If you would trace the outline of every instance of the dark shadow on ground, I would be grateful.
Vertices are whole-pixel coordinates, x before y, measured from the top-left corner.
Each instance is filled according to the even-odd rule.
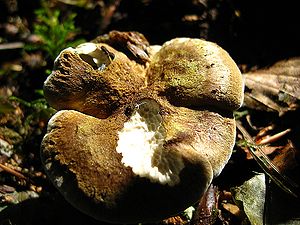
[[[100,222],[82,213],[74,208],[67,202],[58,194],[53,194],[53,195],[27,200],[21,203],[16,205],[12,205],[3,210],[0,214],[0,225],[60,225],[66,225],[70,224],[75,225],[107,225],[107,223]]]

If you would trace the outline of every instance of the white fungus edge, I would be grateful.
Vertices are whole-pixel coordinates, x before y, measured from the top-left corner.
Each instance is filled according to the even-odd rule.
[[[122,130],[118,132],[119,139],[117,144],[116,151],[122,155],[122,162],[124,166],[132,168],[133,173],[141,177],[148,178],[151,182],[158,183],[165,185],[174,186],[180,182],[179,174],[184,167],[183,159],[179,156],[171,155],[166,155],[172,153],[165,153],[163,145],[165,138],[164,129],[162,126],[162,118],[157,111],[151,111],[150,107],[145,105],[134,112],[128,121],[124,123],[124,126]],[[144,111],[141,108],[149,108]]]

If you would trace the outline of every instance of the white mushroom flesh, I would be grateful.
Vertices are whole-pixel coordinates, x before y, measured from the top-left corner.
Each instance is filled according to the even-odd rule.
[[[162,117],[160,114],[159,106],[156,102],[148,100],[144,100],[136,106],[136,108],[128,121],[124,123],[124,127],[119,133],[119,139],[117,145],[116,151],[122,154],[122,162],[126,167],[131,167],[133,172],[138,176],[150,179],[150,181],[173,186],[179,183],[180,179],[179,175],[184,166],[182,158],[175,154],[164,150],[165,130],[162,124]]]

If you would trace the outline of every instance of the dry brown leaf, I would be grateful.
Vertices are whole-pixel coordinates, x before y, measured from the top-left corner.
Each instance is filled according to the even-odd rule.
[[[266,146],[262,148],[262,150],[265,155],[269,155],[275,152],[279,149],[284,148],[281,146]],[[254,159],[249,149],[248,148],[244,148],[246,149],[242,149],[245,151],[246,155],[246,159],[248,160],[252,160]],[[258,152],[257,155],[259,157],[263,156],[262,155],[262,154]]]
[[[211,185],[208,189],[205,194],[202,198],[194,214],[191,224],[196,225],[209,225],[214,224],[217,219],[219,214],[219,210],[217,209],[218,201],[218,190],[216,186]]]
[[[243,213],[242,212],[237,205],[230,203],[222,203],[223,208],[227,211],[229,212],[233,215],[237,217],[241,218]]]
[[[276,155],[272,161],[282,173],[288,173],[286,172],[294,173],[292,174],[297,176],[292,178],[295,180],[299,181],[300,181],[300,176],[298,172],[300,167],[297,157],[298,159],[299,150],[295,148],[294,144],[290,141],[279,151],[278,155]]]
[[[285,112],[299,108],[300,92],[300,57],[280,61],[276,63],[269,68],[261,69],[251,72],[243,74],[245,79],[245,93],[244,106],[251,108],[258,110],[270,111],[274,111],[279,113],[279,115],[283,115]]]
[[[150,61],[147,48],[149,47],[149,43],[145,37],[144,36],[144,35],[138,32],[122,32],[114,30],[108,33],[108,35],[105,35],[97,37],[94,41],[96,43],[100,43],[100,42],[109,44],[109,45],[122,52],[125,52],[127,56],[131,58],[137,62],[141,64],[145,64]]]
[[[188,222],[184,220],[184,219],[179,216],[173,216],[175,217],[171,217],[166,219],[162,221],[162,224],[167,225],[180,225],[187,224]]]

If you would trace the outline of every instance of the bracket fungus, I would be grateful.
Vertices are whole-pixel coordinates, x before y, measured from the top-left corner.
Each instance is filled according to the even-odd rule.
[[[62,194],[74,207],[99,220],[114,223],[129,223],[157,221],[178,213],[199,200],[215,177],[219,175],[223,168],[230,158],[235,141],[235,122],[232,111],[240,107],[243,99],[243,83],[240,71],[227,52],[215,44],[204,40],[185,38],[176,38],[160,46],[148,46],[149,61],[142,65],[105,43],[86,43],[74,48],[68,48],[62,51],[55,61],[54,69],[44,84],[44,92],[49,104],[59,111],[48,122],[48,129],[41,146],[42,161],[49,178]]]

